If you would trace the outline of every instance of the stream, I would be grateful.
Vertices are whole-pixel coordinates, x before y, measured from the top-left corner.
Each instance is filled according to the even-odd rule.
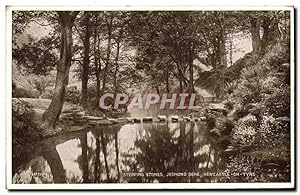
[[[208,173],[217,172],[223,169],[226,164],[222,158],[222,146],[215,141],[208,133],[206,123],[200,121],[198,122],[183,122],[173,123],[169,122],[157,123],[120,124],[97,127],[89,127],[83,131],[69,133],[46,139],[40,142],[35,146],[35,150],[23,155],[23,159],[14,159],[17,166],[13,172],[13,183],[124,183],[183,182],[216,182],[219,177],[208,176]]]

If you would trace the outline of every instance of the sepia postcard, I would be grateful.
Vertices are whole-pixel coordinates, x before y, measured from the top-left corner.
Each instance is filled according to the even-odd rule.
[[[294,8],[290,6],[253,6],[225,7],[173,6],[169,7],[155,6],[141,7],[133,6],[115,7],[79,6],[75,7],[61,6],[6,6],[6,33],[7,107],[6,152],[6,187],[10,190],[51,190],[66,189],[70,190],[137,189],[141,190],[166,189],[224,189],[228,190],[243,189],[295,189],[295,113],[294,14]]]

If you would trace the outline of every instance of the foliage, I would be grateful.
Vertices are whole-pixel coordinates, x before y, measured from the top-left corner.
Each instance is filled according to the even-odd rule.
[[[15,97],[12,101],[12,130],[13,148],[14,152],[12,153],[16,156],[18,156],[22,153],[23,145],[42,138],[42,134],[40,129],[38,128],[38,124],[35,122],[34,117],[35,113],[31,105],[28,103],[19,99],[15,99]]]
[[[49,37],[43,38],[38,40],[38,39],[30,35],[27,35],[27,44],[19,45],[13,48],[13,54],[12,52],[13,58],[19,63],[16,63],[20,66],[23,66],[28,73],[32,73],[38,75],[45,75],[49,74],[51,70],[53,70],[57,63],[58,59],[57,52],[56,54],[57,43],[53,43],[53,41],[57,40],[57,38]]]
[[[18,99],[13,99],[12,104],[13,130],[13,134],[20,138],[25,140],[27,139],[31,139],[39,136],[40,135],[36,133],[37,127],[37,126],[33,119],[34,117],[34,113],[35,113],[32,106],[28,103],[22,100]]]
[[[68,86],[66,92],[66,94],[65,101],[70,102],[74,104],[78,104],[80,101],[80,97],[81,93],[77,86]],[[55,89],[53,88],[47,88],[43,94],[42,94],[41,98],[48,99],[52,99],[52,98],[54,94]]]
[[[18,87],[14,84],[13,83],[12,92],[12,97],[19,98],[35,98],[39,97],[39,92],[36,90],[30,89],[26,89],[22,87]]]
[[[287,168],[283,168],[277,167],[280,165],[275,164],[267,163],[257,157],[258,155],[265,156],[262,153],[258,154],[250,153],[246,155],[242,155],[235,157],[230,157],[227,167],[223,172],[233,175],[227,178],[223,178],[219,181],[222,182],[276,182],[289,181],[289,173],[288,175],[289,170]]]
[[[45,89],[45,91],[41,96],[41,98],[46,99],[52,99],[54,95],[54,89],[50,88],[51,89]]]
[[[272,116],[264,116],[260,127],[258,130],[260,137],[259,143],[260,147],[267,148],[272,148],[277,147],[284,148],[288,149],[286,143],[289,143],[289,132],[290,126],[289,121],[276,119]]]
[[[233,130],[233,135],[232,135],[235,142],[241,144],[245,145],[250,144],[253,140],[256,133],[256,127],[257,121],[256,117],[250,114],[240,119],[239,119],[234,129]]]
[[[221,118],[218,118],[216,125],[216,128],[220,130],[220,132],[222,135],[226,135],[226,136],[230,134],[235,126],[235,123],[231,120],[225,117]]]
[[[230,146],[240,152],[228,160],[229,164],[225,171],[255,172],[255,176],[245,177],[239,181],[269,181],[286,180],[286,175],[279,173],[274,180],[265,169],[265,165],[271,163],[280,164],[281,171],[288,171],[289,149],[290,78],[289,34],[289,17],[287,12],[267,11],[205,11],[201,12],[181,11],[167,11],[123,12],[119,11],[103,12],[65,12],[15,11],[13,15],[13,60],[20,71],[32,79],[31,86],[39,91],[42,98],[53,99],[54,91],[49,87],[54,79],[50,75],[52,70],[57,69],[56,86],[58,90],[56,101],[45,113],[45,124],[54,128],[59,116],[64,100],[76,104],[82,103],[88,114],[103,115],[98,108],[98,96],[107,92],[116,93],[126,93],[128,88],[138,87],[142,91],[156,91],[159,95],[163,92],[194,92],[195,86],[199,86],[223,101],[230,114],[214,111],[206,114],[206,120],[209,131],[216,133],[225,147]],[[145,134],[153,141],[149,144],[142,138],[135,143],[150,156],[139,156],[150,170],[153,164],[161,164],[160,154],[157,149],[158,143],[163,143],[162,151],[167,159],[175,158],[176,142],[165,142],[173,136],[168,132],[157,133],[153,130]],[[33,111],[30,106],[19,100],[15,100],[13,108],[14,136],[18,138],[15,142],[25,143],[31,133],[30,140],[39,137],[32,119]],[[235,63],[227,61],[227,57],[234,53],[233,48],[228,48],[228,43],[234,34],[251,37],[253,50]],[[35,97],[29,89],[13,84],[13,97]],[[48,34],[44,36],[34,36],[25,30],[34,24],[46,27]],[[67,87],[69,75],[84,81],[81,90],[74,86]],[[118,113],[108,111],[108,115],[119,117]],[[204,71],[200,66],[212,67],[210,71]],[[200,61],[198,65],[194,64],[196,60]],[[181,128],[180,135],[185,131]]]
[[[206,123],[208,127],[208,129],[212,129],[215,128],[216,124],[216,117],[212,114],[207,113],[205,116],[206,118]]]
[[[289,65],[285,63],[289,61],[288,46],[285,42],[280,42],[269,46],[268,52],[258,58],[258,62],[246,67],[242,68],[242,74],[239,80],[239,84],[233,92],[227,96],[227,102],[235,102],[231,116],[237,121],[233,130],[231,144],[240,152],[232,156],[226,171],[249,172],[255,173],[254,176],[246,177],[238,177],[236,181],[250,181],[254,182],[277,181],[289,181],[289,166],[290,156],[289,141],[290,129],[289,120],[290,104]]]
[[[39,91],[40,95],[40,96],[44,94],[46,90],[46,88],[52,85],[53,85],[53,77],[51,76],[42,76],[30,75],[30,79],[28,79],[30,83],[34,86],[35,89]]]
[[[70,86],[67,88],[65,100],[68,102],[70,102],[74,104],[78,104],[80,101],[80,97],[81,93],[79,89],[78,90],[77,86]]]

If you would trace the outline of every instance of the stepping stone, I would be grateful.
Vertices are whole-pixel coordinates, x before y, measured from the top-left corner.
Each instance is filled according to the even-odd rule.
[[[144,117],[143,120],[143,122],[153,122],[153,117]]]
[[[189,117],[184,117],[182,118],[186,121],[191,121],[191,118]]]
[[[108,120],[104,120],[100,121],[101,120],[97,121],[89,121],[88,124],[91,125],[97,126],[98,125],[110,125],[114,124],[114,123]]]
[[[135,118],[133,119],[134,123],[140,123],[142,120],[138,118]]]
[[[131,123],[134,123],[134,119],[132,118],[127,118],[127,121]]]
[[[166,121],[167,119],[167,117],[162,115],[158,115],[158,117],[157,117],[159,121]]]
[[[108,120],[114,124],[118,123],[117,119],[109,118]]]
[[[162,121],[158,118],[156,117],[157,118],[153,118],[153,122],[159,123],[157,122],[164,122]]]
[[[184,118],[181,117],[177,120],[180,122],[184,121]]]
[[[205,121],[206,119],[206,117],[200,117],[200,119],[199,117],[200,121]]]
[[[178,122],[179,121],[179,117],[177,116],[171,116],[171,121],[174,122]]]
[[[76,113],[76,115],[83,116],[85,115],[85,112],[81,111],[81,112]]]
[[[91,116],[86,115],[84,116],[81,117],[88,120],[104,120],[104,118],[102,117]]]

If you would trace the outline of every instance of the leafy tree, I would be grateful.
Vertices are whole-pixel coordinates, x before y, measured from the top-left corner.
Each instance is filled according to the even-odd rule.
[[[72,29],[75,19],[79,12],[66,12],[57,12],[61,27],[60,48],[60,58],[59,62],[57,66],[57,73],[54,96],[48,108],[43,115],[43,122],[42,126],[45,128],[54,127],[59,118],[64,102],[66,87],[68,83],[69,72],[71,64],[72,52]]]

